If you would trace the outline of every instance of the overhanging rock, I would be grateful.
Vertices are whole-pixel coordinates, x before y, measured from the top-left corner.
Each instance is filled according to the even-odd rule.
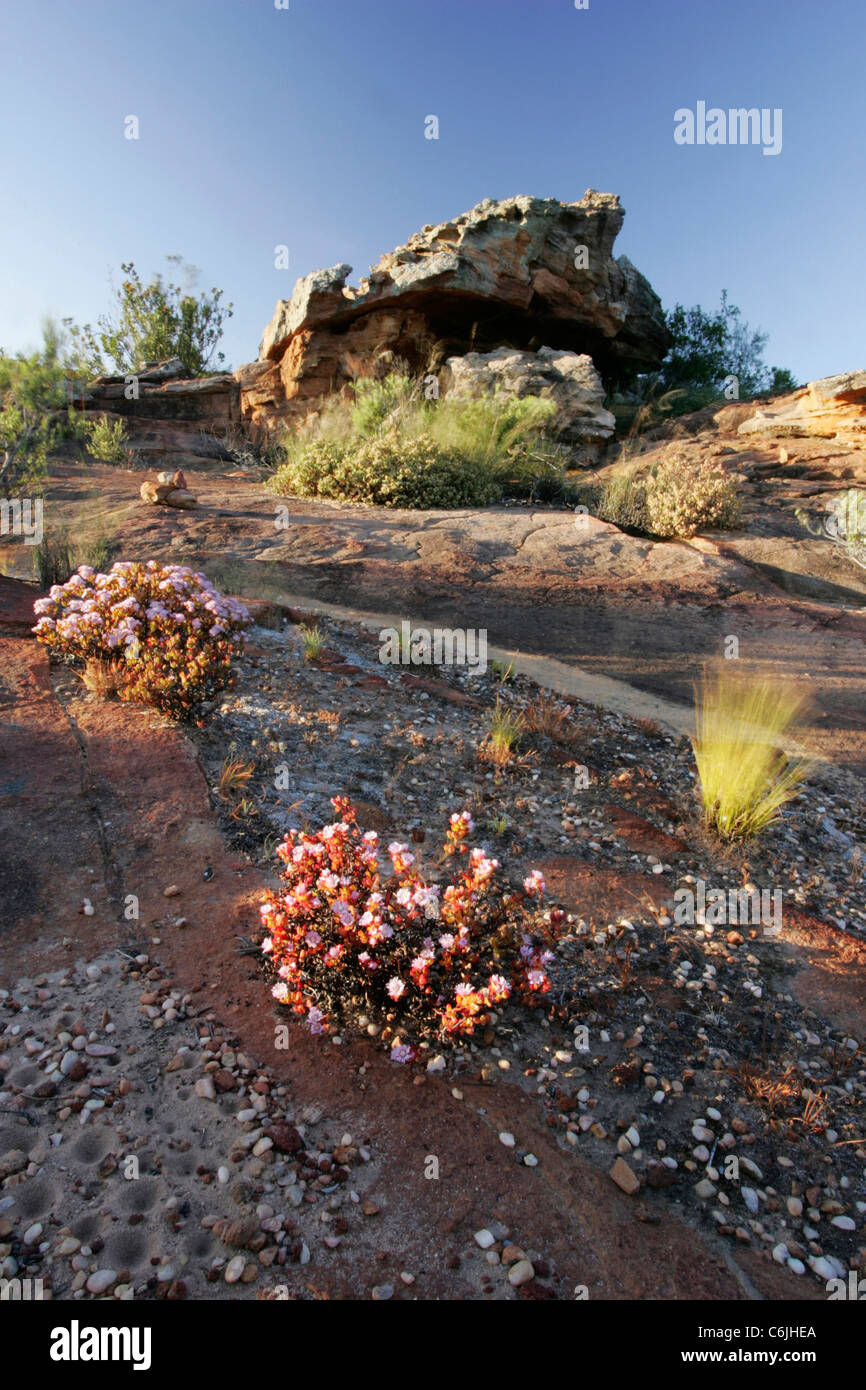
[[[610,380],[630,370],[649,370],[660,364],[669,342],[661,303],[648,282],[624,256],[615,259],[611,251],[625,214],[616,195],[589,190],[578,203],[521,196],[498,202],[489,199],[448,222],[427,227],[381,259],[356,289],[346,284],[351,268],[344,263],[299,279],[289,300],[281,301],[263,336],[258,361],[237,369],[244,417],[270,427],[284,419],[299,419],[317,410],[323,398],[360,376],[385,374],[395,363],[405,363],[412,372],[440,372],[448,358],[505,347],[532,352],[543,346],[589,355],[603,378]]]

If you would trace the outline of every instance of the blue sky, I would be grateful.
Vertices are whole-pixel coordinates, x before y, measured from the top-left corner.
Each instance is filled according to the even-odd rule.
[[[590,187],[619,194],[628,214],[617,245],[648,276],[665,304],[716,306],[723,286],[751,324],[771,333],[766,358],[805,380],[864,365],[866,173],[864,101],[866,30],[861,0],[589,0],[586,11],[564,0],[295,0],[283,11],[270,0],[0,0],[0,187],[0,344],[10,350],[37,343],[43,314],[94,321],[109,301],[108,273],[131,259],[144,275],[166,269],[164,255],[177,252],[201,268],[201,287],[221,286],[236,307],[223,346],[231,365],[255,359],[262,329],[299,274],[344,260],[354,266],[354,283],[380,255],[420,229],[490,198],[526,193],[575,201]],[[703,100],[710,106],[783,109],[783,151],[766,157],[759,146],[677,146],[673,112]],[[124,117],[139,116],[140,140],[124,140]],[[274,268],[275,245],[289,247],[290,270]],[[439,140],[424,139],[425,116],[439,117]]]

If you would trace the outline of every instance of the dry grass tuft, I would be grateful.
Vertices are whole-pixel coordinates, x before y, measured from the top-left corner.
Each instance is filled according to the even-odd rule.
[[[574,730],[571,725],[571,711],[561,705],[550,695],[540,693],[526,708],[523,716],[527,733],[536,738],[546,738],[558,743],[567,744],[573,741]]]
[[[87,662],[81,676],[82,681],[89,692],[103,699],[114,698],[118,696],[127,678],[127,673],[122,662],[91,658]]]
[[[255,765],[253,761],[245,761],[237,757],[233,757],[224,761],[214,790],[217,797],[222,801],[228,801],[240,795],[247,790],[255,770]]]

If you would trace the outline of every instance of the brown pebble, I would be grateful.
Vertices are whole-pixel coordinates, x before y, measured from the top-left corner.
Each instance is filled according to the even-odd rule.
[[[616,1185],[628,1195],[633,1195],[640,1189],[640,1180],[625,1161],[619,1156],[610,1171],[609,1175]]]
[[[286,1122],[278,1122],[271,1126],[266,1132],[273,1142],[275,1148],[281,1153],[296,1153],[303,1149],[304,1142],[296,1127]]]

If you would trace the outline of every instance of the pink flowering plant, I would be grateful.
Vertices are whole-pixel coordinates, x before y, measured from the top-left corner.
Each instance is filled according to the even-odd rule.
[[[339,819],[314,834],[291,830],[276,853],[284,865],[282,889],[265,894],[260,911],[266,934],[261,949],[276,978],[272,991],[274,998],[307,1020],[312,1032],[334,1032],[363,1018],[376,1027],[395,1061],[414,1061],[422,1043],[452,1043],[490,1022],[490,1014],[511,1000],[534,1006],[551,990],[548,969],[564,915],[560,909],[543,911],[544,879],[536,869],[524,882],[522,893],[496,887],[497,861],[466,842],[474,826],[468,812],[452,814],[440,863],[453,865],[447,884],[427,881],[408,845],[394,841],[386,849],[391,869],[382,874],[377,832],[362,832],[347,798],[332,800]]]
[[[109,662],[119,675],[118,692],[122,698],[146,702],[173,716],[182,717],[230,683],[232,658],[243,646],[249,614],[240,602],[221,595],[204,575],[185,566],[119,561],[105,574],[83,564],[65,585],[56,585],[34,605],[36,637],[58,655],[74,663]]]

